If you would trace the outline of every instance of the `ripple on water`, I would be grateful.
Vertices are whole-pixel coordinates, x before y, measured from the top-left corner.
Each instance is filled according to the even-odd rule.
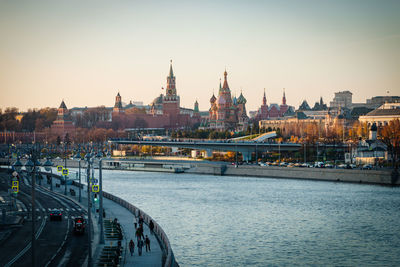
[[[347,184],[311,181],[208,176],[140,172],[104,171],[104,189],[121,197],[141,208],[153,217],[163,228],[169,237],[177,260],[183,266],[246,266],[317,265],[361,266],[374,265],[400,266],[400,188],[395,188],[355,184]]]

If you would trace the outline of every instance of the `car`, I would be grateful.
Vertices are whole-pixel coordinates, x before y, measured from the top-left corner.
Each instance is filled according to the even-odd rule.
[[[325,168],[325,166],[323,162],[315,162],[314,167],[317,168]]]
[[[364,164],[362,167],[362,169],[367,170],[371,170],[372,169],[372,165],[370,164]]]
[[[301,166],[301,167],[308,168],[312,167],[313,166],[307,163],[303,163]]]
[[[79,216],[75,218],[74,217],[73,226],[73,230],[75,234],[84,234],[85,230],[85,226],[86,224],[85,220],[83,216]]]
[[[325,163],[325,168],[333,168],[334,166],[332,164],[328,163],[326,165]]]
[[[62,214],[61,210],[57,209],[52,209],[54,210],[51,210],[49,215],[50,221],[57,220],[61,221],[62,219]]]

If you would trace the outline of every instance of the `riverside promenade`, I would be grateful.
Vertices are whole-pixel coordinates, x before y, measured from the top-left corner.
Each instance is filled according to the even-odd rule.
[[[122,251],[120,259],[120,266],[178,266],[171,260],[172,252],[165,234],[153,219],[155,226],[154,233],[150,233],[148,225],[151,218],[146,214],[127,202],[124,203],[130,206],[130,210],[121,205],[124,201],[117,197],[104,192],[103,203],[105,214],[104,225],[116,218],[121,226],[123,237],[121,241],[122,245]],[[92,244],[93,266],[104,266],[101,261],[103,251],[104,247],[109,247],[116,246],[118,241],[108,232],[106,227],[104,228],[105,244],[100,244],[100,233],[99,214],[92,209],[92,217],[93,233]],[[136,230],[134,223],[138,221],[139,213],[144,217],[144,236],[149,236],[151,251],[147,252],[144,245],[141,256],[138,255],[137,241],[135,235]],[[79,202],[79,187],[76,185],[67,185],[67,197],[79,204],[82,208],[87,209],[87,188],[85,184],[81,190],[81,202]],[[53,174],[54,179],[52,179],[53,186],[53,190],[56,194],[60,194],[64,195],[65,191],[65,185],[60,184],[59,176]],[[135,249],[132,257],[129,251],[129,242],[132,238],[135,244]],[[45,182],[41,184],[46,190],[50,190],[50,185]],[[71,188],[75,192],[71,196]],[[85,264],[86,267],[87,258]]]

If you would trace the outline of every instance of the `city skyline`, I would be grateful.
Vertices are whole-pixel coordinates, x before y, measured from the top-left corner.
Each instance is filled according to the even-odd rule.
[[[115,96],[119,91],[124,102],[139,101],[148,104],[164,90],[168,73],[169,61],[173,60],[178,94],[181,98],[181,106],[191,108],[197,99],[201,110],[208,110],[210,97],[218,92],[219,81],[226,67],[232,92],[238,96],[241,90],[246,98],[248,111],[256,110],[260,107],[265,87],[268,104],[281,102],[283,87],[286,91],[287,103],[297,108],[304,99],[312,106],[322,96],[326,104],[331,101],[335,92],[348,90],[353,93],[353,102],[360,102],[377,95],[400,95],[400,51],[400,19],[397,15],[400,5],[398,1],[352,1],[348,2],[318,1],[306,1],[299,7],[294,0],[277,3],[271,1],[261,2],[186,2],[174,1],[166,3],[153,1],[144,3],[121,1],[113,4],[103,1],[77,3],[43,1],[27,2],[3,1],[0,5],[0,33],[5,37],[0,46],[0,86],[2,94],[0,108],[14,106],[25,112],[28,108],[57,107],[63,98],[69,108],[100,105],[113,106]]]

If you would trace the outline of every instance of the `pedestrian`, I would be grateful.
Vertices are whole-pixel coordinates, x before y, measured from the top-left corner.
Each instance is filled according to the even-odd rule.
[[[138,243],[141,238],[141,234],[142,236],[140,229],[141,228],[137,228],[135,233],[136,239],[137,237],[137,241]]]
[[[135,245],[134,246],[134,241],[131,239],[129,243],[129,251],[130,249],[131,256],[133,256]]]
[[[153,235],[154,228],[154,224],[152,220],[151,219],[149,225],[150,231]]]
[[[140,233],[140,235],[143,240],[144,238],[144,231],[143,224],[139,227]]]
[[[151,251],[150,246],[150,240],[146,234],[145,240],[146,250],[146,252]]]
[[[139,240],[137,244],[138,249],[138,253],[140,257],[142,255],[143,241],[143,240]]]

